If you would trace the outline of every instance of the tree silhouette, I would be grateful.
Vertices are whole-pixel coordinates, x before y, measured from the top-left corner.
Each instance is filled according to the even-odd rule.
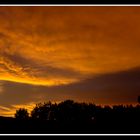
[[[49,102],[43,104],[41,103],[36,105],[36,107],[32,110],[31,115],[32,118],[35,119],[48,120],[50,116],[51,106],[52,108],[52,104],[49,100]]]
[[[96,105],[92,103],[83,103],[75,102],[72,100],[66,100],[57,104],[56,103],[54,104],[50,102],[46,102],[35,105],[37,106],[32,110],[31,115],[29,121],[25,121],[29,118],[29,114],[27,110],[22,108],[16,111],[15,118],[19,120],[26,120],[24,121],[14,121],[14,125],[18,126],[14,128],[22,128],[22,129],[26,128],[29,130],[34,130],[34,132],[44,132],[46,131],[47,133],[52,132],[58,133],[61,132],[94,132],[92,133],[99,132],[122,132],[124,129],[124,132],[136,132],[140,132],[140,130],[135,131],[136,129],[135,125],[140,126],[140,103],[136,106],[130,105],[124,105],[104,106]],[[119,129],[117,129],[118,127],[119,125]]]
[[[29,118],[29,114],[27,110],[28,109],[21,108],[17,110],[16,109],[15,118],[21,120],[25,120]]]
[[[46,120],[50,120],[67,121],[73,121],[77,120],[80,121],[85,120],[90,121],[94,119],[92,118],[95,118],[96,111],[97,113],[99,112],[100,108],[95,106],[94,104],[78,103],[77,103],[72,100],[66,100],[58,104],[53,104],[50,102],[37,104],[35,108],[33,109],[31,113],[31,118],[33,119]],[[98,108],[98,112],[96,110],[96,108]]]
[[[75,109],[77,109],[73,106],[75,105],[74,101],[70,100],[65,100],[67,101],[61,102],[58,106],[57,115],[57,119],[59,120],[68,121],[76,119],[75,118]]]

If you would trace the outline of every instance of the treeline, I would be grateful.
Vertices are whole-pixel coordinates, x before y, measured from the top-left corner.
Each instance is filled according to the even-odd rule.
[[[140,105],[135,106],[129,105],[126,106],[122,105],[118,105],[110,107],[111,106],[100,106],[90,103],[81,103],[75,102],[71,100],[67,100],[60,103],[56,104],[49,102],[37,104],[32,110],[29,114],[28,109],[22,108],[18,109],[15,114],[15,118],[5,118],[7,117],[0,118],[0,133],[8,133],[12,134],[13,133],[17,134],[19,133],[26,134],[24,133],[36,134],[40,133],[41,134],[51,134],[49,133],[56,134],[74,134],[72,133],[81,134],[93,134],[97,133],[102,134],[109,134],[113,133],[120,134],[120,133],[125,134],[140,134]]]
[[[122,105],[116,105],[111,107],[109,106],[103,106],[105,107],[94,105],[96,104],[88,103],[78,103],[71,100],[67,100],[57,104],[52,104],[51,102],[41,103],[36,105],[33,109],[30,114],[27,112],[29,111],[23,108],[18,109],[15,114],[15,118],[19,120],[25,120],[29,119],[38,120],[65,121],[97,121],[99,122],[106,121],[108,120],[109,122],[114,121],[120,120],[124,121],[129,120],[129,124],[132,121],[136,120],[139,121],[140,117],[140,105],[135,106],[129,105],[126,106]]]

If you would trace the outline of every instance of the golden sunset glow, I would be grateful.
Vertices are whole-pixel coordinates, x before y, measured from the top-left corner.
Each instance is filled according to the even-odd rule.
[[[11,108],[0,106],[0,112],[2,116],[10,117],[14,117],[14,115],[17,109],[23,108],[27,109],[29,113],[32,111],[36,104],[34,103],[27,103],[29,104],[17,105],[12,105]]]
[[[7,116],[13,113],[19,104],[26,104],[45,100],[60,101],[66,99],[72,99],[80,101],[93,101],[100,104],[129,103],[135,103],[136,99],[140,92],[140,83],[139,79],[140,69],[140,23],[140,7],[55,7],[50,7],[0,7],[0,97],[0,110],[4,110],[3,114]],[[29,108],[33,106],[29,104]]]

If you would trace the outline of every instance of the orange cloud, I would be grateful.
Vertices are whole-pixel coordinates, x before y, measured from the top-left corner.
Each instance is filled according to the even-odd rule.
[[[138,76],[134,74],[135,71],[127,75],[132,75],[127,79],[128,76],[124,76],[127,71],[130,71],[140,66],[140,49],[139,45],[140,23],[140,7],[1,7],[0,10],[0,81],[1,79],[0,90],[1,110],[6,110],[1,114],[11,115],[21,102],[22,105],[25,102],[36,101],[40,99],[53,99],[60,100],[69,98],[82,100],[84,98],[85,100],[92,99],[94,96],[98,102],[109,102],[105,96],[115,99],[112,102],[116,101],[115,97],[121,97],[113,94],[124,93],[126,94],[132,99],[129,92],[135,90],[137,96],[139,92],[139,80]],[[112,80],[106,81],[107,77],[111,77],[114,75],[118,75],[119,79],[114,76]],[[132,88],[132,83],[127,83],[131,78],[135,83]],[[6,104],[11,105],[16,104],[9,109],[6,108]],[[89,79],[94,79],[86,83],[84,82]],[[123,76],[119,74],[124,71]],[[136,98],[133,95],[133,100]],[[124,80],[122,84],[119,83]],[[121,87],[124,85],[125,89]],[[126,96],[124,95],[122,101]],[[126,87],[130,84],[129,88]],[[117,80],[117,84],[113,84],[116,82]]]
[[[0,10],[0,48],[0,79],[23,83],[45,85],[49,86],[73,83],[92,76],[104,73],[110,73],[132,68],[140,65],[139,56],[140,50],[138,46],[139,44],[139,38],[138,36],[140,32],[139,24],[140,24],[139,16],[140,11],[138,7],[77,7],[55,7],[2,7]]]

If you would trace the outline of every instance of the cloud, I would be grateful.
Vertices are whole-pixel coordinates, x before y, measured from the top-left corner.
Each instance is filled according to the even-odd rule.
[[[140,72],[140,67],[132,69],[126,71],[122,71],[114,73],[98,75],[99,76],[89,78],[89,79],[84,80],[77,83],[73,83],[68,85],[55,86],[51,87],[41,86],[30,85],[26,84],[16,83],[5,81],[1,81],[3,84],[4,90],[2,95],[0,95],[0,101],[1,105],[14,104],[22,104],[27,103],[32,101],[37,102],[47,100],[57,101],[61,101],[67,99],[73,99],[79,101],[89,101],[94,100],[96,104],[97,103],[136,103],[140,90],[140,80],[139,82],[140,76],[139,78]]]
[[[3,85],[0,81],[0,94],[2,94],[4,89],[3,90]]]
[[[139,17],[140,10],[138,8],[128,7],[81,7],[59,7],[21,7],[2,7],[0,10],[0,51],[0,79],[23,83],[38,84],[51,86],[61,84],[67,84],[85,79],[94,75],[105,73],[115,72],[132,68],[140,65],[139,58],[140,49],[139,48],[139,35],[140,31],[139,24],[140,24]]]
[[[10,116],[14,114],[16,109],[23,107],[27,108],[31,111],[32,107],[37,103],[46,101],[59,102],[63,100],[71,99],[76,101],[85,102],[93,102],[97,104],[136,104],[137,102],[137,97],[139,96],[140,90],[140,76],[139,78],[140,72],[140,67],[135,68],[123,71],[107,74],[98,75],[95,77],[89,77],[91,78],[76,83],[72,83],[68,85],[46,86],[34,85],[5,81],[1,81],[1,82],[3,86],[3,94],[0,94],[0,114],[5,114],[6,116]]]
[[[0,7],[0,78],[1,82],[0,89],[0,100],[1,106],[14,105],[40,101],[46,99],[58,101],[69,98],[88,101],[89,99],[94,100],[98,103],[133,102],[139,93],[139,81],[137,77],[139,75],[140,59],[140,45],[139,41],[140,27],[140,11],[139,7]],[[131,80],[134,81],[132,84]]]

